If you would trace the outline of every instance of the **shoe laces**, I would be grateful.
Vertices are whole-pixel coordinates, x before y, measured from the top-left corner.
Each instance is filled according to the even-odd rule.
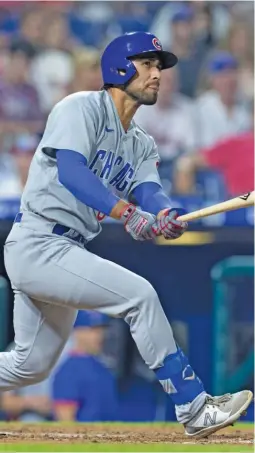
[[[224,403],[228,402],[231,398],[232,395],[229,393],[228,393],[221,396],[216,396],[214,397],[210,395],[207,395],[206,398],[205,402],[208,404],[215,406],[219,406],[223,403]]]

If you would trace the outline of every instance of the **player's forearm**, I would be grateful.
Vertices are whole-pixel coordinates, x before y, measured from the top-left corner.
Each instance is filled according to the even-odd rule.
[[[110,214],[110,217],[117,219],[120,219],[122,214],[125,209],[125,208],[130,204],[123,200],[119,200],[118,202],[113,208]]]
[[[54,406],[54,412],[56,420],[61,421],[74,421],[76,417],[77,407],[78,406],[74,403],[75,404],[58,404],[58,402],[56,402]]]
[[[11,415],[12,416],[17,416],[23,412],[28,409],[25,399],[21,396],[7,393],[4,393],[2,399],[2,410]]]
[[[57,153],[57,162],[59,181],[80,201],[90,207],[109,216],[117,219],[120,218],[120,213],[128,203],[120,199],[102,184],[102,183],[92,172],[86,165],[86,159],[79,153],[69,150],[59,150]]]
[[[161,215],[165,209],[171,208],[171,201],[164,192],[162,188],[156,183],[152,182],[146,182],[141,184],[134,189],[133,194],[137,202],[138,202],[142,209],[153,214],[157,216]]]

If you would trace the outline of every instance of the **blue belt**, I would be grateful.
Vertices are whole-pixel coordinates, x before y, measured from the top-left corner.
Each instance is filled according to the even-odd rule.
[[[75,230],[66,226],[56,223],[52,229],[52,233],[60,236],[64,236],[80,244],[81,244],[84,248],[87,242],[85,238],[79,233]],[[19,212],[16,216],[14,222],[15,223],[20,223],[22,219],[23,215],[23,213]]]

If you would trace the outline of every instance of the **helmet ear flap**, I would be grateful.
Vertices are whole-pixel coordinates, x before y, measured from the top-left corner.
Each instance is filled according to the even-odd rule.
[[[136,68],[131,59],[127,58],[126,61],[127,61],[126,68],[121,69],[119,68],[112,68],[112,70],[118,78],[118,82],[114,83],[104,83],[103,87],[100,89],[108,90],[108,89],[113,87],[117,87],[122,90],[125,91],[126,88],[132,80],[136,74],[137,72]]]
[[[117,70],[119,74],[119,75],[124,76],[126,75],[127,70],[125,69],[117,69]]]
[[[121,85],[125,85],[126,86],[135,74],[136,73],[136,69],[134,64],[133,63],[129,58],[125,58],[125,65],[121,66],[120,64],[116,69],[117,72],[119,77],[119,82],[117,82]],[[120,79],[123,78],[123,80]]]
[[[114,54],[114,52],[110,53],[110,55],[108,51],[108,53],[102,57],[102,71],[104,83],[116,85],[123,85],[131,79],[136,73],[136,69],[132,61],[127,58],[127,57]]]

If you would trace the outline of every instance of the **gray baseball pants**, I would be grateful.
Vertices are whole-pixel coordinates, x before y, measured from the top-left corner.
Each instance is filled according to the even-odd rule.
[[[166,356],[177,351],[171,327],[165,315],[156,292],[147,280],[114,263],[94,255],[70,239],[52,234],[52,223],[41,218],[40,222],[29,216],[23,216],[22,222],[14,225],[7,239],[4,250],[5,266],[15,294],[14,308],[15,350],[0,354],[0,390],[8,390],[38,382],[47,376],[61,353],[72,330],[78,309],[93,309],[110,316],[124,318],[129,325],[131,333],[142,357],[148,366],[153,369],[161,366]]]

